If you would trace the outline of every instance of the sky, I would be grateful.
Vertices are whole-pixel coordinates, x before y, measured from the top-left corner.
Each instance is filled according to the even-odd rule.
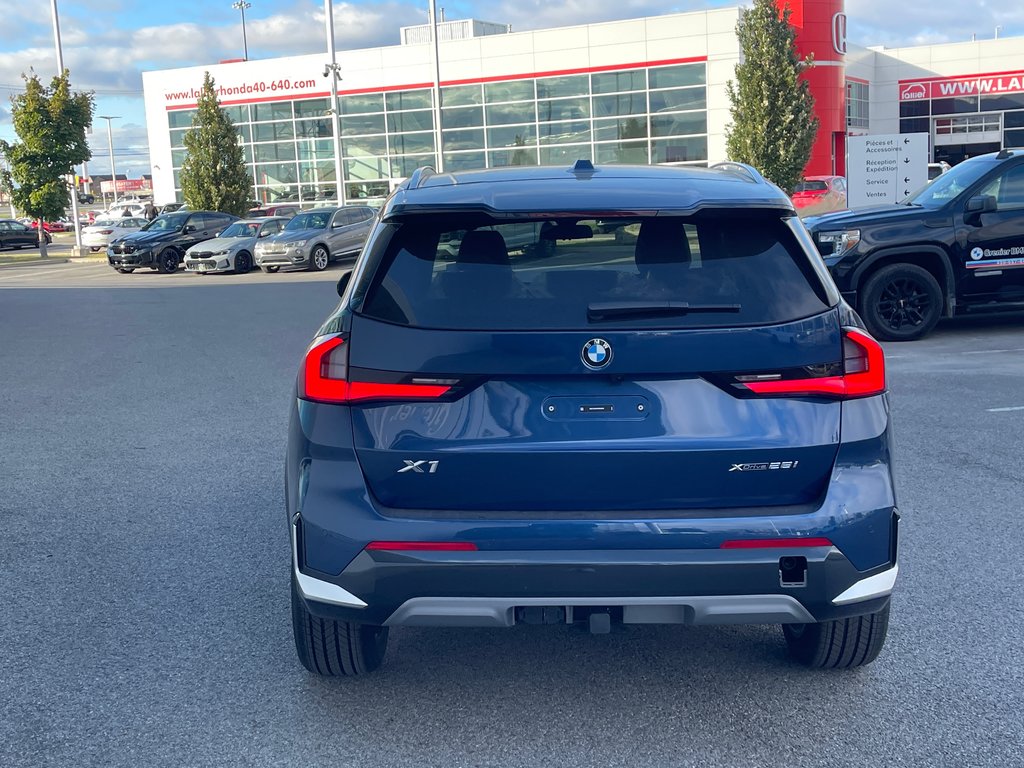
[[[117,171],[133,178],[150,171],[140,74],[144,71],[207,64],[243,56],[240,15],[229,0],[176,0],[172,3],[135,0],[57,0],[65,64],[70,69],[73,88],[95,92],[96,115],[114,115],[112,134]],[[901,46],[960,41],[991,37],[1000,26],[1000,36],[1024,35],[1024,5],[1016,0],[976,0],[972,2],[893,2],[889,0],[846,0],[849,41],[861,45]],[[511,24],[514,32],[745,4],[740,0],[497,0],[488,1],[436,0],[448,19],[471,18]],[[57,72],[50,3],[45,0],[0,0],[0,139],[16,139],[10,119],[10,96],[22,89],[22,74],[34,72],[47,80]],[[316,0],[252,0],[245,18],[250,60],[325,51],[324,4]],[[400,27],[427,22],[427,1],[398,0],[338,2],[333,3],[338,50],[397,45]],[[88,171],[109,174],[106,121],[98,119],[90,141],[94,156]]]

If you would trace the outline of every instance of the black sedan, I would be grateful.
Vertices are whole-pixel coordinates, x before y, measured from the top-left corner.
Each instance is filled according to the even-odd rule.
[[[38,247],[38,231],[13,219],[0,219],[0,249],[5,248],[18,249],[26,247]],[[52,240],[50,233],[44,233],[46,242],[51,244]]]

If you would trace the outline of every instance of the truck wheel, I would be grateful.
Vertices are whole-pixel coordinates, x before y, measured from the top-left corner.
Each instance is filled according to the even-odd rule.
[[[161,252],[157,257],[157,268],[160,273],[169,274],[176,272],[180,261],[180,255],[174,247],[168,247]]]
[[[934,328],[940,318],[942,310],[942,294],[939,284],[931,273],[921,267],[911,264],[899,263],[884,267],[872,275],[864,285],[858,309],[870,332],[879,340],[906,341],[918,339],[924,336]]]
[[[332,677],[361,675],[375,670],[381,665],[387,648],[389,627],[323,619],[315,616],[307,610],[299,594],[293,572],[292,577],[291,601],[293,633],[297,654],[302,665],[309,671],[319,675]]]
[[[811,624],[786,624],[782,626],[788,649],[792,657],[805,666],[812,668],[852,668],[866,665],[875,660],[882,649],[887,635],[890,608],[888,604],[878,613]]]

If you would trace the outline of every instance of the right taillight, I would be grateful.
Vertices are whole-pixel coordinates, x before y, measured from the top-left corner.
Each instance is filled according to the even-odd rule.
[[[299,396],[304,399],[319,402],[340,404],[386,400],[432,400],[442,396],[451,390],[451,384],[438,384],[356,381],[351,380],[348,367],[348,349],[344,336],[332,336],[313,345],[306,353],[299,378]]]
[[[759,395],[785,397],[826,397],[836,399],[851,399],[881,394],[886,390],[884,354],[880,344],[862,330],[855,328],[844,328],[843,333],[843,364],[842,373],[829,375],[793,378],[777,377],[744,377],[737,385]],[[761,380],[748,380],[754,378]]]

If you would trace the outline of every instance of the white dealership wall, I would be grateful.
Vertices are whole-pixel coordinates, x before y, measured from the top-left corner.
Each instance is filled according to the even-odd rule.
[[[504,34],[440,42],[440,64],[442,84],[463,80],[507,77],[692,58],[707,58],[708,162],[725,160],[725,128],[729,121],[729,106],[725,83],[734,76],[734,68],[739,59],[739,46],[735,31],[739,11],[736,7],[614,22]],[[194,105],[196,96],[185,93],[199,89],[208,70],[217,84],[228,89],[287,81],[289,86],[247,94],[228,93],[221,96],[222,104],[241,103],[254,98],[296,99],[328,95],[329,83],[323,75],[326,54],[208,65],[143,73],[145,106],[153,173],[154,197],[159,201],[175,199],[167,115],[168,107]],[[430,85],[433,81],[432,45],[413,44],[338,52],[342,75],[341,92],[366,91]],[[304,83],[299,89],[289,85],[297,80]]]

